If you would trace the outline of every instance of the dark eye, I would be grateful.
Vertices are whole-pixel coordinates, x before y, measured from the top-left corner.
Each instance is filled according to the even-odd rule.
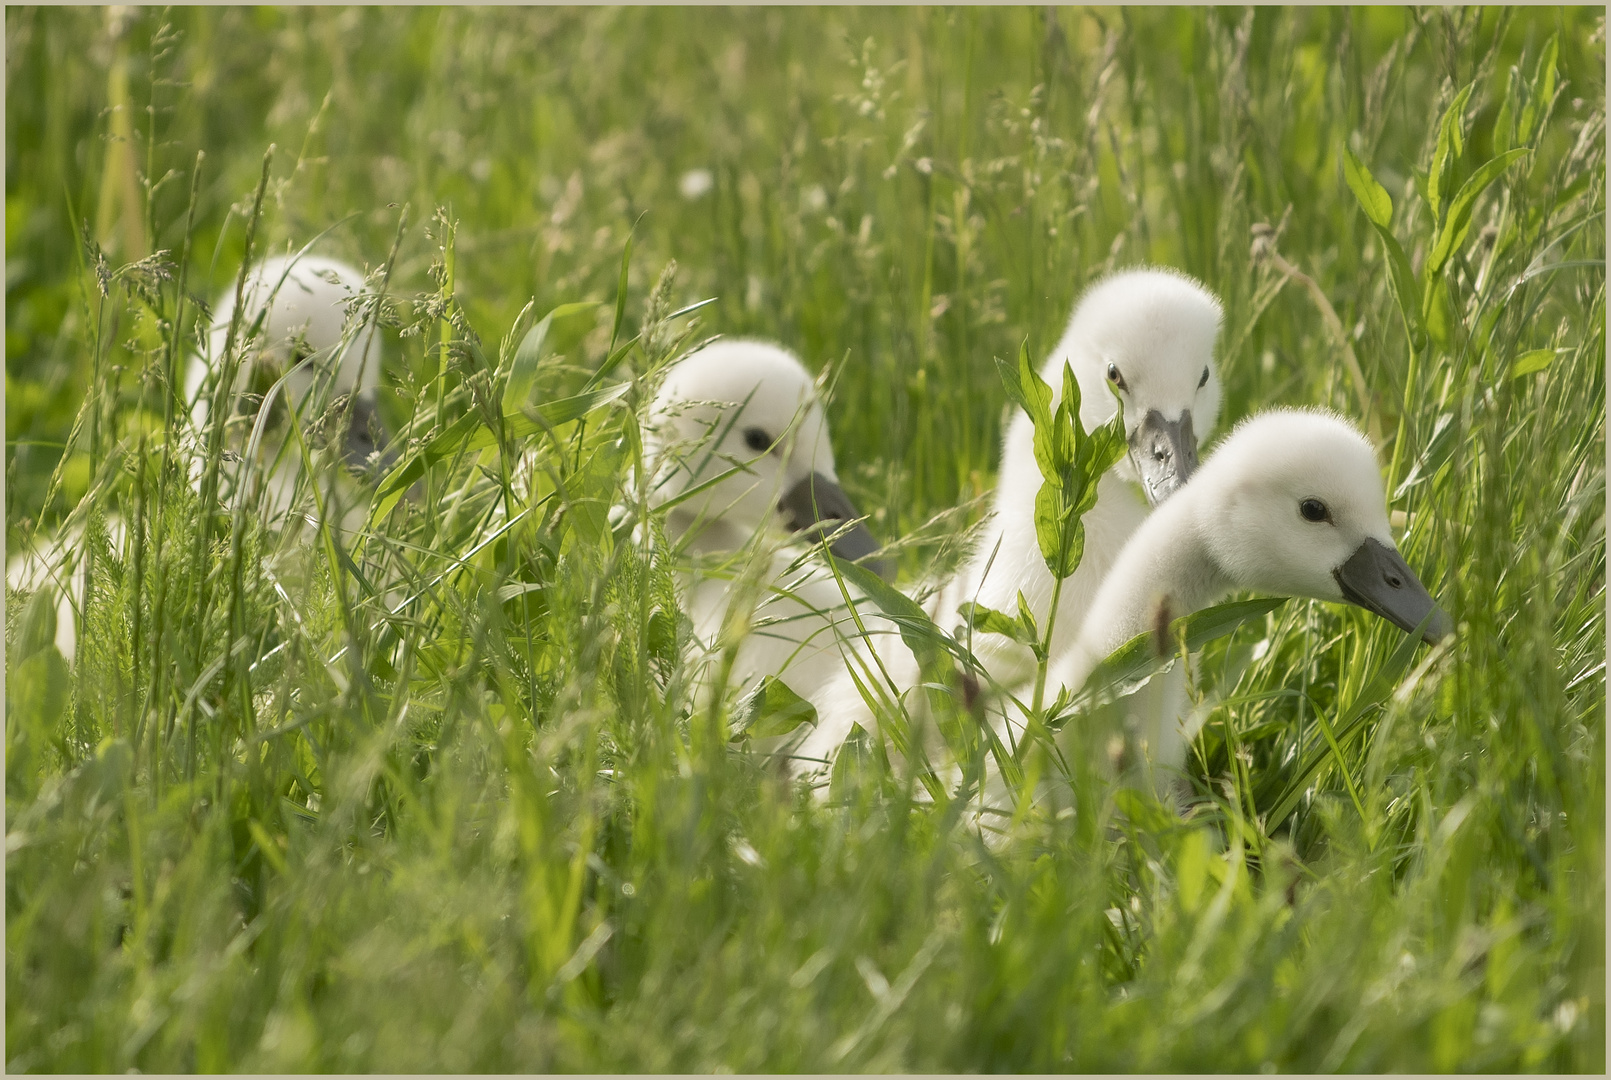
[[[746,445],[751,449],[757,452],[765,452],[772,446],[773,441],[769,434],[760,428],[750,428],[745,430],[743,434]]]
[[[1312,522],[1321,522],[1330,520],[1329,510],[1322,501],[1312,498],[1302,500],[1299,507],[1302,517],[1306,520]]]
[[[1209,368],[1205,366],[1198,385],[1199,390],[1200,389],[1205,386],[1210,374]]]
[[[1108,380],[1121,390],[1126,389],[1126,384],[1121,374],[1113,363],[1109,363],[1106,372]]]

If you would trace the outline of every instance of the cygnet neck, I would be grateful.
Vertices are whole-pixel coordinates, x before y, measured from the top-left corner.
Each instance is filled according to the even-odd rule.
[[[1233,589],[1234,584],[1215,558],[1204,534],[1204,501],[1213,495],[1207,486],[1188,485],[1158,507],[1131,538],[1099,590],[1070,659],[1071,669],[1063,672],[1071,689],[1082,683],[1092,668],[1120,645],[1160,624],[1201,610]]]

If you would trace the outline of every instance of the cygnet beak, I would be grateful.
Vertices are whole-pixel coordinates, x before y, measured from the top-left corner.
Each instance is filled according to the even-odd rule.
[[[1452,633],[1452,624],[1448,615],[1436,605],[1423,585],[1396,549],[1373,538],[1367,538],[1347,560],[1332,572],[1347,601],[1381,616],[1407,632],[1413,633],[1431,616],[1422,632],[1425,642],[1435,643]]]
[[[1193,428],[1190,409],[1183,411],[1177,420],[1169,421],[1157,410],[1150,410],[1129,437],[1130,457],[1139,475],[1149,504],[1155,507],[1184,484],[1198,466],[1197,440]]]
[[[797,533],[809,533],[812,540],[839,531],[829,545],[830,550],[836,557],[850,561],[859,560],[881,547],[868,529],[859,521],[848,529],[842,527],[862,516],[838,484],[819,472],[814,472],[786,492],[779,501],[779,509],[788,528]],[[887,569],[881,560],[868,566],[887,579]]]

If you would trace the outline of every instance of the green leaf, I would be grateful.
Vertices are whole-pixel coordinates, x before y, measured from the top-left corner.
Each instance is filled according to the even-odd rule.
[[[1403,248],[1389,230],[1381,226],[1374,226],[1383,244],[1388,264],[1390,290],[1401,314],[1412,351],[1418,352],[1425,347],[1426,337],[1414,274]]]
[[[918,660],[925,673],[941,662],[942,654],[949,654],[960,661],[964,660],[964,650],[946,634],[938,628],[917,603],[886,582],[874,572],[864,567],[835,559],[835,567],[848,583],[858,589],[896,625],[903,641]]]
[[[1517,69],[1512,65],[1507,75],[1503,99],[1494,123],[1492,137],[1492,148],[1495,153],[1503,153],[1515,144],[1514,121],[1515,113],[1513,103],[1518,94],[1519,81]]]
[[[1426,196],[1433,213],[1434,222],[1441,221],[1441,200],[1444,189],[1444,177],[1453,159],[1463,154],[1463,110],[1476,84],[1467,85],[1454,99],[1446,110],[1440,122],[1438,139],[1426,180]]]
[[[548,335],[556,322],[561,322],[573,316],[594,311],[600,305],[596,300],[562,305],[552,310],[525,335],[515,353],[502,398],[503,411],[508,414],[529,403]]]
[[[1080,691],[1079,698],[1089,700],[1104,695],[1125,696],[1141,686],[1173,659],[1173,653],[1163,657],[1158,657],[1149,631],[1137,636],[1121,646],[1095,668]],[[1183,630],[1188,651],[1195,652],[1208,643],[1233,632],[1249,621],[1262,618],[1288,601],[1283,598],[1258,598],[1213,606],[1175,620],[1170,625],[1171,650]]]
[[[423,477],[428,468],[436,464],[464,442],[480,423],[479,415],[471,412],[460,417],[421,448],[398,463],[381,481],[377,487],[374,506],[371,513],[371,521],[378,521],[384,518],[406,490]]]
[[[529,437],[549,427],[556,427],[574,421],[622,397],[631,387],[631,383],[623,382],[534,406],[524,406],[518,416],[506,416],[505,421],[511,436],[518,438]],[[489,437],[482,445],[492,445]]]
[[[872,778],[882,784],[887,776],[886,760],[882,752],[882,744],[871,737],[865,728],[857,724],[837,752],[830,772],[829,787],[830,800],[837,802],[847,799],[861,784]]]
[[[1427,263],[1428,274],[1437,274],[1449,257],[1463,242],[1469,230],[1471,212],[1477,197],[1513,163],[1530,152],[1525,148],[1515,148],[1491,159],[1475,171],[1451,201],[1447,218],[1435,235]]]
[[[1417,352],[1425,347],[1426,337],[1413,270],[1400,244],[1388,228],[1392,212],[1392,199],[1346,144],[1343,148],[1346,181],[1384,244],[1389,270],[1389,285],[1404,322],[1411,349]]]
[[[8,704],[8,729],[35,737],[42,746],[48,734],[57,730],[67,709],[71,694],[70,675],[66,662],[52,642],[45,648],[32,654],[9,670],[6,689]],[[8,742],[14,734],[8,730]]]
[[[1075,510],[1075,505],[1067,500],[1067,491],[1048,480],[1038,491],[1035,502],[1035,524],[1038,546],[1049,571],[1057,578],[1062,579],[1072,576],[1083,556],[1084,527]]]
[[[1538,98],[1546,108],[1554,95],[1557,79],[1558,33],[1552,35],[1546,44],[1538,66],[1538,77],[1539,89]]]
[[[1018,611],[1018,620],[1028,631],[1032,640],[1039,641],[1040,633],[1035,616],[1021,589],[1016,593],[1016,600]]]
[[[1549,366],[1556,354],[1555,349],[1537,349],[1523,353],[1514,360],[1510,369],[1509,378],[1515,378],[1529,375],[1543,370]]]
[[[49,583],[32,593],[24,607],[16,638],[12,661],[20,664],[45,649],[53,647],[57,632],[58,591],[55,583]]]
[[[1097,496],[1097,485],[1103,475],[1123,457],[1128,442],[1121,410],[1107,423],[1089,433],[1082,442],[1078,455],[1078,464],[1081,470],[1084,491],[1077,507],[1082,514],[1094,506]]]
[[[1054,423],[1051,388],[1040,376],[1031,363],[1026,340],[1021,346],[1016,370],[998,359],[997,363],[1010,399],[1023,408],[1030,419],[1035,433],[1033,444],[1037,463],[1043,477],[1049,480],[1060,473],[1055,456],[1055,443],[1050,433]]]
[[[1346,143],[1343,147],[1345,177],[1346,181],[1369,220],[1380,228],[1385,228],[1390,222],[1393,208],[1392,199]]]
[[[768,738],[787,734],[803,723],[817,724],[817,715],[813,706],[799,696],[781,680],[769,675],[762,679],[761,683],[742,698],[735,708],[737,718],[731,742],[749,738]]]
[[[959,606],[958,613],[974,632],[996,634],[1024,644],[1032,645],[1036,643],[1037,636],[1032,626],[1025,626],[1019,619],[971,601]]]
[[[1086,441],[1080,413],[1082,402],[1080,388],[1073,375],[1070,362],[1065,360],[1062,372],[1062,386],[1049,440],[1050,455],[1061,475],[1062,486],[1078,490],[1086,478],[1079,468],[1082,462],[1084,446]],[[1076,495],[1076,490],[1071,490],[1071,496]]]
[[[1520,144],[1529,142],[1535,133],[1535,123],[1541,128],[1554,94],[1556,79],[1555,63],[1558,51],[1558,40],[1556,35],[1552,35],[1541,53],[1528,89],[1527,99],[1517,123],[1516,142]]]
[[[552,322],[552,313],[541,320],[526,333],[515,353],[502,397],[503,412],[509,413],[528,401],[537,376],[538,363],[542,354],[542,347]]]

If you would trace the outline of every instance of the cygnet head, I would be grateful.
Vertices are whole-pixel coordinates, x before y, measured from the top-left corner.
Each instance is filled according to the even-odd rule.
[[[1341,417],[1322,411],[1276,410],[1245,420],[1220,444],[1189,490],[1202,493],[1203,512],[1209,525],[1203,532],[1217,563],[1239,586],[1266,592],[1356,604],[1413,633],[1431,613],[1423,634],[1432,643],[1451,633],[1450,621],[1400,555],[1391,536],[1383,486],[1372,446],[1359,431]]]
[[[826,536],[861,515],[838,484],[826,420],[812,377],[796,357],[777,345],[760,341],[727,338],[705,346],[672,366],[652,404],[645,450],[654,474],[653,505],[670,505],[668,520],[678,532],[696,533],[705,550],[736,550],[760,529],[776,525],[792,533]],[[869,554],[880,546],[860,522],[838,536],[829,547],[837,557],[853,560]]]
[[[1123,407],[1129,452],[1119,471],[1140,483],[1150,504],[1156,505],[1184,484],[1198,465],[1198,441],[1208,436],[1217,422],[1222,395],[1213,352],[1222,319],[1221,303],[1202,284],[1180,272],[1146,267],[1114,274],[1093,285],[1078,302],[1062,341],[1049,360],[1042,377],[1057,388],[1065,359],[1071,364],[1082,394],[1081,421],[1088,430],[1107,421],[1115,414],[1115,395]]]
[[[306,253],[268,258],[250,271],[243,290],[238,336],[254,335],[240,363],[232,392],[233,412],[254,416],[271,386],[287,375],[283,392],[302,414],[316,385],[326,390],[321,404],[351,393],[352,418],[343,455],[350,465],[362,466],[384,438],[373,393],[380,384],[380,338],[373,325],[362,327],[343,345],[349,303],[365,289],[364,274],[347,263]],[[202,391],[210,371],[221,366],[235,307],[235,286],[226,287],[214,310],[207,357],[193,357],[186,376],[186,392],[198,430],[204,426],[210,406],[211,388]]]

